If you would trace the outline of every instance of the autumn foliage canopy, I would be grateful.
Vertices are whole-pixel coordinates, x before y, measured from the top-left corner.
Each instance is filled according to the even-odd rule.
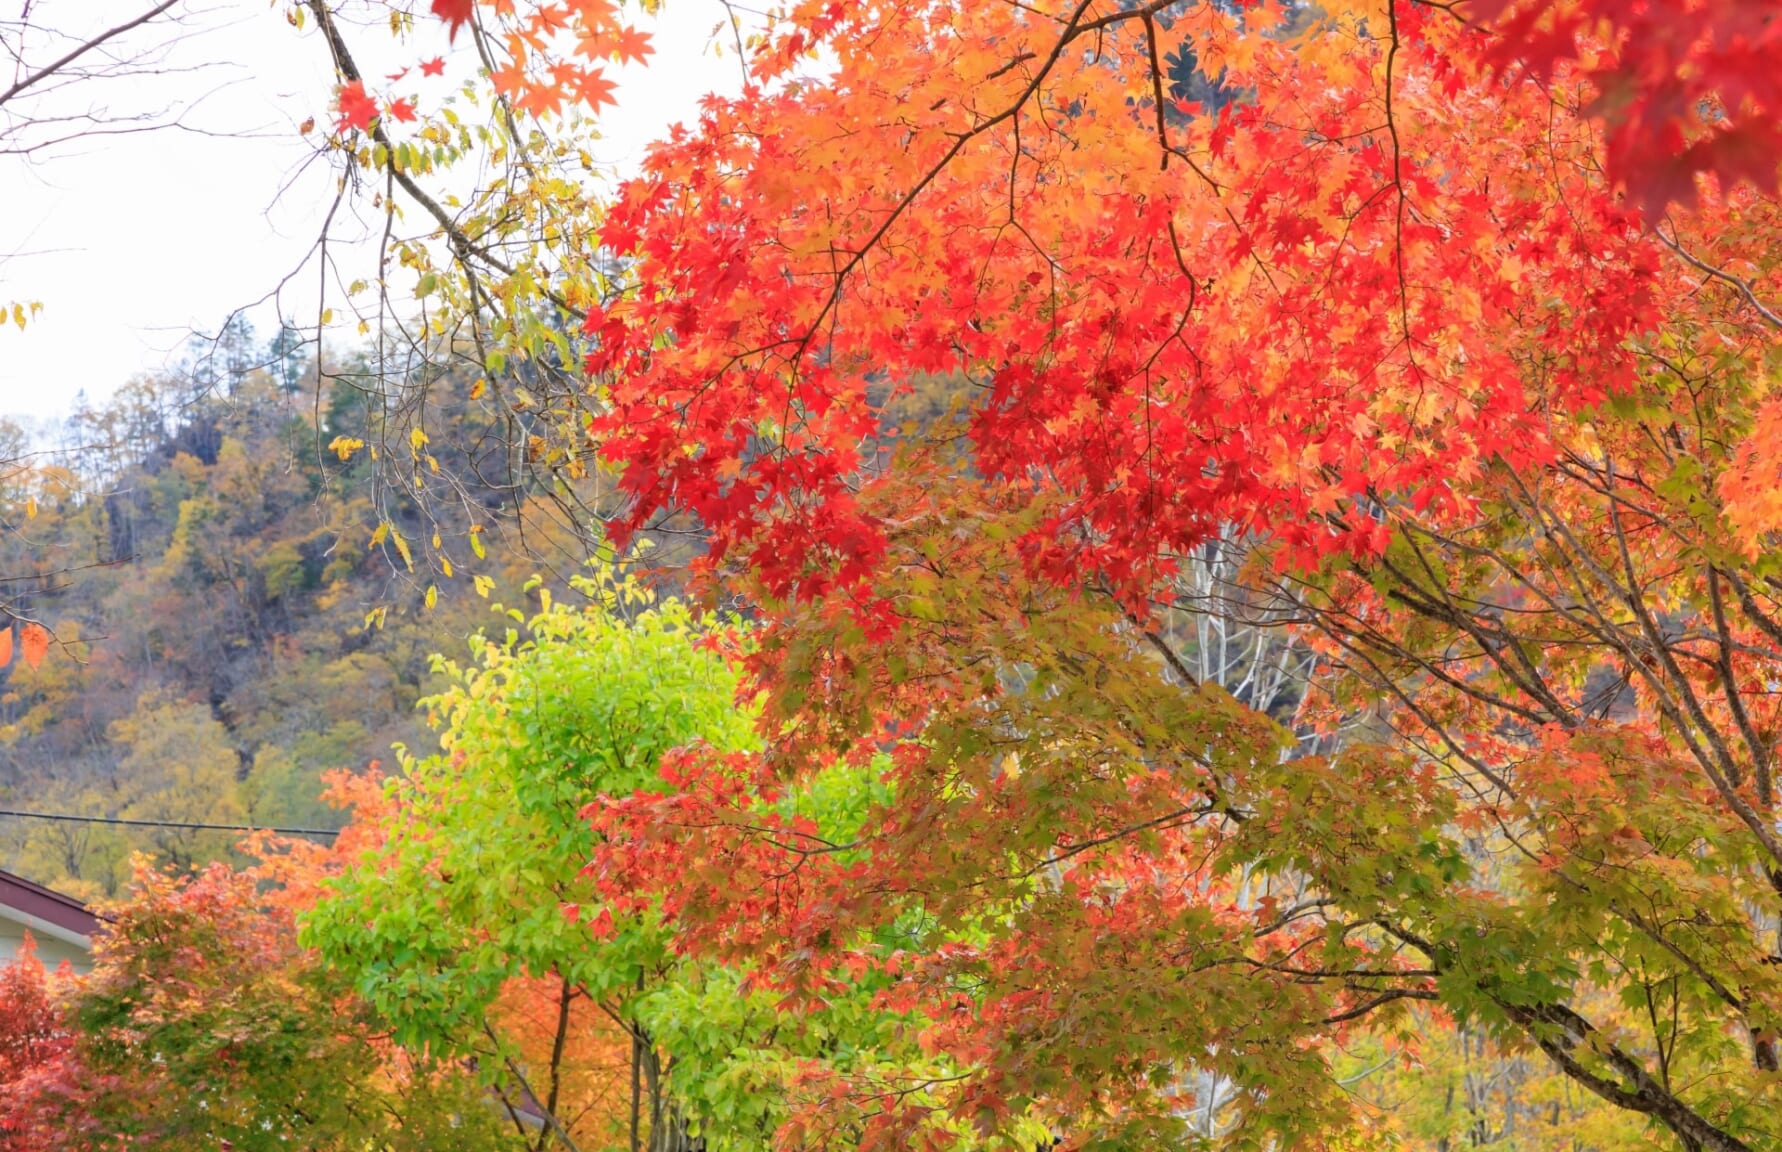
[[[599,220],[599,241],[625,268],[585,319],[592,436],[630,502],[614,522],[620,540],[671,511],[701,526],[706,578],[746,592],[765,619],[746,660],[768,696],[768,749],[753,757],[691,753],[674,763],[676,794],[591,808],[608,842],[591,865],[620,901],[655,892],[692,949],[766,965],[793,995],[821,996],[862,965],[899,973],[898,992],[940,1020],[927,1039],[969,1069],[949,1105],[988,1134],[1036,1112],[1080,1146],[1168,1144],[1209,1101],[1196,1077],[1210,1067],[1236,1087],[1217,1139],[1335,1141],[1357,1115],[1328,1072],[1333,1043],[1420,1000],[1542,1055],[1579,1087],[1697,1147],[1757,1147],[1776,1057],[1773,925],[1782,867],[1770,771],[1776,623],[1770,373],[1776,318],[1764,302],[1775,216],[1777,11],[1765,4],[1080,3],[788,6],[746,46],[747,87],[656,147]],[[1194,642],[1171,641],[1171,614],[1213,611],[1300,637],[1312,682],[1270,717]],[[777,789],[831,761],[878,752],[894,797],[845,842],[784,812]],[[835,1087],[867,1145],[912,1142],[924,1123],[886,1084]],[[887,951],[870,943],[912,921],[971,942]],[[1638,1028],[1586,1013],[1597,991],[1649,1012]]]
[[[403,1045],[478,1063],[517,1127],[512,1083],[546,1108],[536,1145],[597,1131],[666,1152],[710,1148],[1352,1148],[1495,1137],[1485,1101],[1461,1128],[1417,1129],[1445,1044],[1489,1053],[1541,1106],[1504,1105],[1531,1147],[1756,1150],[1782,1141],[1782,814],[1774,777],[1782,676],[1782,284],[1778,284],[1782,5],[1774,0],[1037,0],[796,0],[731,24],[740,91],[710,97],[606,197],[567,178],[589,115],[623,97],[607,70],[651,57],[644,24],[607,0],[434,0],[429,11],[476,48],[492,126],[473,139],[452,105],[387,93],[360,73],[330,4],[305,0],[339,73],[332,148],[438,230],[404,253],[454,354],[485,372],[471,393],[527,430],[514,453],[545,466],[615,550],[680,547],[685,565],[645,560],[712,612],[652,600],[632,578],[580,586],[593,608],[524,614],[437,698],[441,753],[403,758],[369,849],[311,893],[291,955],[346,982]],[[476,143],[515,167],[462,210],[424,185]],[[541,1047],[500,1034],[531,1018],[569,1038],[576,1010],[609,1028]],[[566,1122],[525,1068],[601,1102]],[[439,469],[419,423],[407,437],[416,491]],[[450,545],[436,532],[423,556],[451,578]],[[628,1068],[630,1096],[590,1066]]]
[[[1340,1053],[1438,1021],[1542,1061],[1555,1077],[1687,1148],[1743,1149],[1773,1143],[1782,844],[1772,766],[1781,639],[1774,281],[1782,6],[1767,2],[1065,2],[867,5],[806,0],[736,28],[745,85],[670,133],[589,222],[606,271],[562,289],[583,330],[581,388],[559,408],[559,452],[590,443],[617,486],[613,539],[695,531],[697,587],[740,599],[757,623],[733,648],[762,712],[760,750],[682,749],[663,761],[665,787],[591,803],[592,875],[616,907],[665,916],[683,952],[747,966],[751,980],[816,1005],[872,972],[960,1073],[913,1103],[895,1084],[836,1070],[821,1101],[787,1119],[782,1144],[945,1145],[944,1115],[995,1141],[1036,1120],[1073,1147],[1339,1146],[1390,1120],[1342,1081]],[[437,4],[443,18],[503,47],[490,83],[516,109],[553,116],[600,62],[633,55],[610,4]],[[845,833],[788,799],[837,764],[871,765],[885,794]],[[470,278],[476,249],[445,227]]]

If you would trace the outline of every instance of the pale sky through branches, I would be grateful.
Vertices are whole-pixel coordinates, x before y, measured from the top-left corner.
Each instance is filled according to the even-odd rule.
[[[135,46],[173,41],[150,75],[112,81],[102,94],[69,89],[56,97],[55,112],[85,112],[95,102],[114,116],[148,112],[179,121],[153,130],[90,137],[29,157],[0,154],[0,300],[39,300],[44,308],[26,331],[0,330],[0,413],[38,418],[62,416],[80,391],[96,402],[138,372],[154,371],[177,359],[193,331],[212,334],[232,310],[244,307],[262,339],[276,331],[275,290],[287,315],[314,317],[319,276],[309,258],[335,190],[335,173],[298,127],[313,116],[320,134],[331,122],[332,73],[326,49],[312,27],[299,32],[287,22],[283,0],[187,0],[179,28],[159,22],[133,32]],[[703,94],[738,89],[741,77],[732,51],[715,60],[709,50],[713,27],[726,17],[719,0],[670,0],[659,20],[636,11],[636,23],[653,33],[656,53],[647,66],[617,69],[619,107],[603,113],[601,164],[629,170],[672,122],[692,122]],[[455,53],[421,3],[416,36],[399,43],[384,28],[354,28],[354,48],[367,74],[381,75],[438,55],[447,57],[447,77],[417,91],[443,99],[476,64],[462,43]],[[33,22],[73,30],[102,30],[143,11],[143,0],[36,0]],[[374,244],[367,240],[360,255],[332,249],[338,261],[373,268]],[[339,320],[338,347],[357,340]],[[338,227],[336,239],[375,232]]]

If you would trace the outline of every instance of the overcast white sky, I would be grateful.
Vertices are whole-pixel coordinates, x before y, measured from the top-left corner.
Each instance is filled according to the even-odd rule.
[[[0,155],[0,300],[37,299],[44,309],[27,330],[0,329],[0,413],[43,419],[64,413],[79,391],[96,400],[139,372],[176,360],[191,331],[213,332],[230,311],[264,298],[301,264],[316,238],[334,190],[333,174],[320,162],[303,169],[313,150],[297,130],[309,116],[326,125],[333,79],[326,50],[312,29],[300,34],[285,21],[283,0],[186,0],[187,32],[167,58],[174,75],[116,85],[99,97],[114,113],[190,103],[182,128],[93,140],[34,161]],[[699,98],[714,87],[734,92],[740,76],[734,58],[713,59],[707,41],[724,14],[719,0],[668,0],[662,19],[634,18],[654,34],[657,53],[646,67],[618,71],[620,107],[604,114],[602,162],[629,168],[671,123],[694,119]],[[450,52],[441,28],[424,18],[415,40],[398,45],[384,29],[365,29],[354,38],[362,69],[375,76],[438,54],[448,58],[447,81],[461,81],[475,66],[468,51]],[[106,28],[147,7],[143,0],[35,0],[33,20],[50,26]],[[285,295],[286,308],[314,316],[314,266]],[[274,312],[267,304],[248,312],[263,339],[275,330]],[[418,91],[444,96],[452,85],[429,79]],[[136,42],[157,39],[150,25]]]

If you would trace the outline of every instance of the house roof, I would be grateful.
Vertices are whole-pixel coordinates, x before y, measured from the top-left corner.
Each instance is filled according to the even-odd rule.
[[[47,929],[49,934],[65,938],[73,936],[82,938],[82,944],[100,929],[101,918],[82,902],[8,872],[0,871],[0,915],[7,914],[32,926]]]

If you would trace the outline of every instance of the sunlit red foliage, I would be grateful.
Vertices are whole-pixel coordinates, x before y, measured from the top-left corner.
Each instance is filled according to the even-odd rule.
[[[1689,208],[1697,203],[1697,176],[1711,174],[1727,187],[1746,180],[1767,194],[1776,191],[1782,132],[1776,125],[1782,108],[1782,5],[1773,0],[1564,0],[1478,0],[1459,11],[1489,26],[1494,41],[1487,50],[1491,60],[1514,64],[1545,84],[1571,78],[1556,75],[1562,64],[1575,64],[1595,93],[1588,110],[1602,118],[1608,129],[1605,146],[1609,175],[1624,182],[1649,221],[1657,221],[1673,202]]]

